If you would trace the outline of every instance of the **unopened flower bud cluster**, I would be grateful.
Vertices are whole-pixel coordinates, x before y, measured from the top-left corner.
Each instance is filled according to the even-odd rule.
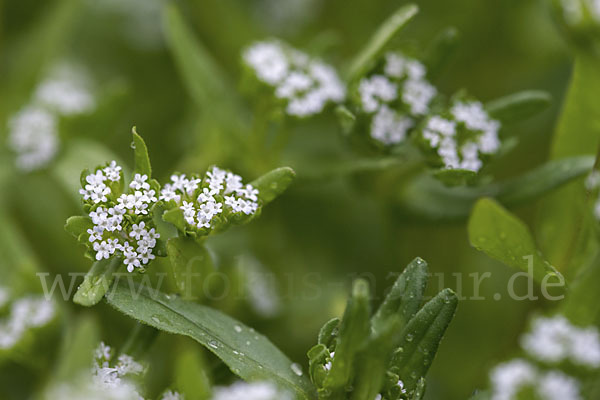
[[[491,119],[481,103],[476,101],[465,101],[455,100],[451,106],[449,111],[443,115],[432,115],[427,118],[420,133],[423,141],[428,148],[432,149],[443,168],[448,169],[459,169],[477,172],[483,167],[485,159],[498,152],[501,143],[498,134],[501,125],[498,121]]]
[[[136,174],[129,185],[129,190],[122,194],[120,189],[123,182],[122,168],[113,161],[109,164],[86,176],[84,188],[80,190],[84,203],[89,206],[89,214],[94,226],[86,231],[89,235],[89,243],[95,255],[96,260],[107,259],[116,255],[123,257],[124,263],[130,273],[136,268],[142,268],[155,258],[153,250],[160,235],[155,228],[150,211],[153,205],[157,202],[156,191],[152,189],[147,175]]]
[[[58,121],[61,116],[70,116],[89,112],[95,108],[95,100],[89,88],[89,79],[86,73],[82,69],[70,64],[64,63],[56,65],[35,90],[31,100],[8,121],[8,146],[16,155],[16,167],[24,171],[29,171],[45,167],[55,156],[59,148]]]
[[[377,70],[360,81],[357,88],[360,113],[368,116],[370,135],[374,140],[385,145],[393,145],[401,143],[407,138],[409,133],[416,125],[418,119],[429,113],[431,103],[437,93],[437,89],[426,80],[426,67],[418,61],[396,52],[390,52],[385,55],[384,64],[381,71]]]
[[[196,176],[192,176],[188,178],[184,175],[173,175],[170,183],[165,184],[160,194],[160,199],[177,207],[183,212],[184,219],[190,230],[203,234],[207,234],[214,229],[224,225],[231,219],[239,219],[254,215],[259,209],[258,197],[259,191],[250,184],[244,185],[241,176],[214,166],[208,171],[202,179]]]
[[[592,326],[584,328],[575,326],[562,316],[557,316],[548,318],[538,318],[534,320],[530,331],[521,337],[521,344],[526,353],[540,365],[536,365],[532,362],[524,359],[514,359],[499,365],[493,369],[490,375],[492,386],[492,400],[519,400],[524,393],[534,393],[536,399],[543,400],[584,400],[581,392],[582,386],[579,380],[557,368],[568,363],[593,371],[600,368],[600,336],[597,328]],[[554,367],[548,370],[548,366]]]
[[[275,97],[284,101],[286,105],[285,110],[288,115],[299,117],[305,117],[320,113],[328,104],[341,102],[345,96],[345,87],[337,75],[335,69],[319,60],[310,57],[304,53],[278,41],[273,40],[254,43],[243,52],[243,61],[253,72],[259,80],[273,89]]]

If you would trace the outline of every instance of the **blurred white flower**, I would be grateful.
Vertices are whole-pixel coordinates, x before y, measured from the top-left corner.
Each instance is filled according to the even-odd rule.
[[[549,318],[538,318],[533,321],[531,330],[521,338],[521,344],[525,351],[533,357],[540,361],[550,363],[558,363],[568,359],[575,364],[592,368],[600,368],[600,335],[596,327],[581,328],[573,325],[562,315]]]
[[[61,115],[71,115],[80,114],[92,111],[95,107],[95,99],[90,87],[91,81],[85,70],[80,66],[63,62],[53,67],[44,80],[40,83],[35,92],[34,97],[34,101],[44,107]]]
[[[8,143],[9,147],[16,153],[16,164],[18,168],[24,171],[29,171],[45,167],[54,157],[58,150],[59,143],[57,129],[57,119],[51,112],[39,107],[28,106],[20,111],[10,119],[8,126],[9,130]]]
[[[491,372],[490,377],[492,385],[492,391],[491,400],[517,400],[518,393],[525,387],[534,385],[537,378],[537,371],[532,365],[525,361],[520,359],[516,359],[496,366]]]
[[[388,145],[400,143],[404,141],[409,131],[415,124],[411,118],[405,115],[400,115],[386,106],[382,106],[372,119],[370,133],[372,138],[377,140],[382,143]]]
[[[290,47],[278,41],[271,41],[257,42],[245,49],[242,56],[244,63],[253,70],[259,80],[273,88],[275,96],[286,101],[286,110],[287,114],[299,117],[304,117],[320,113],[328,103],[337,103],[343,100],[345,96],[345,87],[332,67],[316,59],[311,59],[308,55]]]
[[[47,325],[54,317],[56,313],[54,302],[45,299],[41,296],[29,296],[18,299],[12,303],[9,316],[4,320],[0,322],[0,349],[7,349],[11,348],[17,344],[29,329],[38,328]]]

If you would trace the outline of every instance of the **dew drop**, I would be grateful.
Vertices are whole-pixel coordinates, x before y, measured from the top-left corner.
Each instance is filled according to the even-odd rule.
[[[237,325],[236,326],[235,324],[234,329],[237,333],[241,333],[242,331],[242,330],[241,326]]]
[[[406,339],[408,342],[412,342],[414,338],[413,335],[414,334],[410,334],[410,333],[406,335]]]
[[[159,318],[153,316],[152,319],[155,323],[160,324],[161,322]]]
[[[130,146],[132,149],[136,149],[136,147],[135,142],[132,141],[130,145]]]
[[[303,374],[302,368],[300,365],[296,363],[292,363],[290,367],[294,373],[298,376],[302,376]]]
[[[218,347],[218,343],[216,341],[212,340],[210,340],[208,344],[211,348],[217,349]]]

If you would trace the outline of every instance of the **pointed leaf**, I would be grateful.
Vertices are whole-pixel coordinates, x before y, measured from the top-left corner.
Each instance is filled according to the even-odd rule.
[[[114,278],[114,273],[118,267],[122,265],[122,259],[119,257],[113,257],[107,260],[105,259],[95,262],[90,270],[86,275],[83,282],[79,287],[72,300],[77,304],[88,307],[92,306],[100,302],[108,290]]]
[[[417,257],[409,264],[398,278],[370,322],[374,332],[378,332],[392,316],[400,316],[402,323],[406,324],[417,312],[421,305],[428,278],[428,264],[422,259]]]
[[[137,132],[135,127],[133,127],[132,130],[133,139],[132,146],[134,150],[134,173],[144,174],[151,178],[151,166],[146,145],[142,138]]]
[[[267,204],[283,193],[290,185],[293,181],[296,175],[293,169],[286,167],[282,167],[271,171],[263,175],[250,184],[259,190],[259,197],[263,202],[263,204]]]
[[[318,343],[329,347],[331,343],[336,337],[338,328],[340,323],[340,319],[336,317],[330,320],[324,324],[319,333],[318,338]]]
[[[388,44],[396,35],[418,12],[418,7],[413,4],[409,4],[400,8],[385,21],[372,36],[366,45],[355,58],[350,67],[349,74],[350,80],[355,80],[361,77],[367,71],[383,52]]]
[[[248,381],[271,380],[285,388],[291,390],[301,399],[315,399],[314,388],[305,376],[300,376],[291,369],[292,362],[265,337],[245,325],[214,309],[195,303],[185,301],[175,296],[169,296],[142,285],[131,286],[123,282],[114,286],[107,296],[108,303],[121,312],[141,322],[166,332],[190,337],[207,348],[223,361],[235,374]]]
[[[65,230],[72,235],[77,238],[82,234],[87,232],[87,230],[92,228],[93,224],[92,220],[88,217],[82,216],[73,216],[68,218],[65,225]]]
[[[497,99],[486,104],[486,109],[492,118],[497,119],[504,123],[516,122],[524,120],[545,110],[551,105],[552,98],[550,94],[544,91],[534,90],[529,90],[516,93]]]
[[[502,182],[472,187],[447,187],[427,174],[421,174],[404,186],[399,193],[398,199],[401,213],[406,218],[422,220],[459,220],[467,218],[475,202],[482,197],[493,197],[507,207],[515,206],[532,200],[553,190],[566,183],[582,176],[589,172],[594,164],[595,158],[591,156],[583,156],[562,159],[548,162],[518,177]]]
[[[348,302],[339,330],[339,334],[330,372],[328,374],[324,384],[325,389],[331,393],[327,398],[336,399],[343,395],[346,387],[351,381],[353,370],[355,356],[364,343],[368,336],[370,328],[369,323],[370,312],[369,303],[369,290],[368,283],[363,280],[358,280],[354,282],[352,294]]]
[[[551,275],[553,281],[564,280],[558,271],[554,268],[541,257],[527,226],[519,219],[493,200],[484,198],[478,201],[475,205],[468,224],[469,239],[472,245],[489,256],[514,268],[530,273],[538,283],[542,283],[547,275]]]
[[[451,289],[444,289],[424,306],[408,324],[404,330],[400,344],[399,351],[395,353],[392,363],[395,372],[397,372],[404,384],[406,389],[411,392],[416,388],[420,378],[425,376],[434,358],[444,334],[454,315],[458,302],[457,296]]]
[[[391,355],[398,342],[398,333],[404,323],[399,316],[394,316],[386,320],[374,334],[370,338],[364,349],[358,357],[356,379],[352,396],[352,400],[374,399],[382,390]]]

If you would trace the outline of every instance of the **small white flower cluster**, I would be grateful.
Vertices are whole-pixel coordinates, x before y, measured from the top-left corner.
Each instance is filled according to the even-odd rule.
[[[8,123],[8,144],[11,150],[16,153],[16,167],[26,172],[45,167],[55,156],[59,149],[58,126],[58,118],[62,115],[74,115],[92,110],[95,105],[94,98],[88,88],[87,77],[83,71],[68,63],[61,63],[53,68],[47,76],[37,88],[31,101],[11,118]]]
[[[386,145],[398,144],[405,140],[409,132],[416,124],[416,119],[427,114],[431,102],[437,94],[437,90],[425,79],[426,67],[418,61],[395,52],[386,53],[383,71],[362,79],[358,86],[358,93],[360,100],[361,111],[371,116],[370,134],[373,139]]]
[[[193,176],[189,179],[184,175],[171,175],[171,182],[164,185],[159,198],[167,202],[172,201],[183,211],[183,215],[187,224],[203,233],[207,233],[207,229],[215,228],[215,220],[223,221],[217,216],[236,215],[253,215],[259,208],[258,199],[259,191],[250,184],[244,185],[241,176],[216,167],[208,171],[203,179]]]
[[[320,113],[327,104],[341,102],[345,97],[345,87],[332,67],[278,41],[268,41],[258,42],[248,47],[243,54],[244,63],[253,70],[259,80],[274,88],[275,97],[286,101],[286,114],[298,117],[304,117]]]
[[[152,252],[160,235],[156,230],[148,211],[157,201],[155,190],[151,189],[147,175],[136,174],[129,186],[129,193],[113,193],[114,187],[119,185],[122,180],[121,168],[113,160],[108,166],[98,169],[86,177],[86,185],[80,192],[84,201],[92,207],[89,215],[94,226],[88,230],[89,240],[97,260],[107,259],[116,254],[122,256],[129,272],[133,272],[134,268],[142,268],[156,257]]]
[[[45,326],[52,321],[56,313],[54,302],[45,299],[41,296],[29,296],[18,299],[12,303],[9,316],[4,321],[0,321],[0,350],[10,349],[17,344],[28,330]]]
[[[558,315],[550,318],[536,318],[532,323],[531,330],[521,337],[521,345],[528,355],[539,362],[546,364],[560,364],[567,360],[576,365],[582,367],[595,369],[600,368],[600,335],[597,328],[593,327],[582,328],[572,325],[565,317]],[[579,400],[583,399],[580,393],[580,384],[577,379],[557,370],[543,370],[522,359],[515,359],[499,365],[491,372],[492,394],[492,400],[519,400],[518,394],[524,390],[533,391],[539,400]]]
[[[485,157],[496,153],[500,147],[498,132],[500,128],[500,123],[490,118],[480,102],[473,101],[469,102],[457,101],[451,106],[449,119],[438,115],[429,116],[422,131],[423,140],[437,153],[445,169],[462,169],[477,172],[482,168]]]
[[[516,400],[520,399],[519,394],[524,392],[529,393],[533,392],[536,400],[583,400],[580,393],[580,385],[577,380],[561,372],[556,370],[545,372],[539,371],[535,366],[524,360],[520,359],[516,359],[499,365],[492,371],[490,376],[492,385],[492,391],[491,400]]]
[[[275,385],[269,382],[252,382],[248,383],[239,381],[228,387],[215,387],[212,400],[238,400],[242,399],[247,400],[292,400],[293,398],[289,393],[280,389]]]
[[[532,357],[542,362],[554,364],[568,360],[577,365],[590,368],[600,368],[600,335],[597,328],[593,327],[582,328],[572,325],[565,317],[557,316],[550,318],[538,318],[533,321],[531,330],[521,338],[521,344],[524,350]]]
[[[128,382],[123,379],[130,375],[139,375],[145,372],[142,365],[135,361],[131,356],[124,354],[119,355],[115,364],[111,367],[111,361],[113,356],[111,347],[101,342],[96,350],[94,354],[94,361],[92,369],[93,380],[98,387],[113,388],[123,386],[127,386]]]
[[[578,25],[584,22],[585,16],[589,15],[596,23],[600,22],[600,0],[561,0],[560,3],[563,13],[563,18],[568,25]]]
[[[600,171],[593,170],[586,179],[585,183],[586,189],[594,193],[595,197],[594,205],[593,207],[594,215],[597,220],[600,220]]]

